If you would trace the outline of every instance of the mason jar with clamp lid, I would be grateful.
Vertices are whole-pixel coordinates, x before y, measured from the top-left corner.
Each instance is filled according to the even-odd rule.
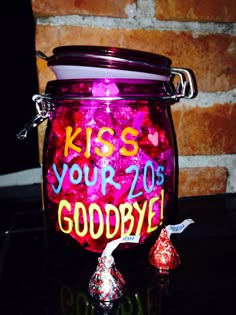
[[[53,49],[53,56],[47,57],[41,52],[37,52],[38,56],[44,59],[55,74],[56,79],[47,83],[45,94],[33,95],[38,114],[18,135],[19,139],[25,138],[29,130],[48,118],[44,143],[43,168],[44,204],[49,221],[54,225],[59,234],[92,252],[102,252],[108,242],[118,238],[133,235],[140,235],[140,245],[157,233],[162,224],[166,224],[175,209],[173,205],[176,195],[176,175],[177,171],[175,142],[170,110],[170,106],[182,98],[194,98],[195,92],[192,73],[188,69],[170,67],[170,61],[167,57],[147,52],[111,47],[90,46],[63,46]],[[120,247],[124,249],[132,245],[126,243]]]

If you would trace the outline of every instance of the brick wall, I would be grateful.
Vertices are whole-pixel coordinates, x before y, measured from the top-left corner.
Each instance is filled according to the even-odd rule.
[[[51,55],[54,47],[65,45],[104,45],[143,50],[164,55],[172,59],[172,67],[182,67],[192,69],[196,78],[198,89],[198,94],[196,98],[191,100],[182,100],[171,107],[177,139],[180,171],[179,178],[179,196],[187,196],[236,192],[236,41],[236,0],[211,0],[207,1],[195,0],[101,0],[97,1],[87,0],[32,0],[32,7],[36,23],[36,49],[43,51],[47,56]],[[43,60],[37,58],[37,64],[40,92],[44,92],[45,87],[48,80],[55,78]],[[44,130],[44,124],[39,129],[39,143],[41,152]]]

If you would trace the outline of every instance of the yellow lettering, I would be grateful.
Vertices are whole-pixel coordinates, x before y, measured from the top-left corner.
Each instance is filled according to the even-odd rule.
[[[71,288],[67,286],[62,286],[60,292],[60,297],[61,303],[60,303],[63,315],[64,314],[66,314],[66,310],[68,313],[68,309],[73,309],[74,298],[73,297],[73,293]]]
[[[89,234],[93,240],[98,239],[104,235],[108,239],[112,239],[118,236],[121,237],[125,237],[135,233],[135,235],[141,235],[143,231],[143,226],[144,220],[147,220],[147,233],[151,233],[156,230],[158,226],[162,224],[164,207],[164,189],[162,189],[160,196],[154,197],[149,200],[145,200],[141,206],[136,200],[132,205],[128,202],[119,205],[119,208],[111,204],[106,204],[104,209],[105,211],[105,215],[97,203],[91,203],[88,208],[81,202],[76,202],[72,212],[72,205],[66,200],[61,200],[58,207],[58,222],[60,230],[64,233],[69,234],[73,232],[79,237],[85,237]],[[156,217],[157,213],[153,210],[158,207],[154,205],[158,200],[161,202],[160,217]]]
[[[119,211],[114,205],[110,204],[106,204],[105,206],[106,214],[106,237],[109,239],[113,238],[118,232],[119,231],[120,221],[120,216]],[[112,226],[115,220],[115,225],[113,233],[111,233],[111,224]],[[111,214],[111,211],[115,212],[114,213],[114,215]]]
[[[81,131],[81,128],[77,128],[73,135],[72,134],[72,127],[70,126],[69,125],[66,129],[66,137],[64,151],[64,156],[67,157],[69,153],[69,148],[70,148],[75,151],[79,153],[80,151],[81,153],[81,148],[73,144],[74,139],[76,138]]]
[[[119,208],[121,215],[121,229],[120,227],[121,233],[121,237],[129,236],[131,233],[133,229],[134,225],[134,218],[132,214],[133,207],[132,206],[132,205],[127,202],[125,203],[120,205]],[[127,222],[130,221],[129,227],[127,228],[128,225]]]
[[[91,139],[92,129],[88,127],[87,129],[86,127],[86,150],[84,154],[85,157],[88,158],[91,156],[90,149],[91,151]]]
[[[89,298],[87,294],[85,292],[81,291],[76,295],[76,303],[75,307],[71,313],[66,313],[69,315],[74,313],[75,314],[83,314],[87,315],[88,314],[93,314],[88,310],[92,308],[91,307],[89,302]],[[64,314],[66,314],[65,312]]]
[[[90,225],[90,234],[93,239],[97,239],[102,236],[104,229],[104,224],[102,212],[100,208],[96,203],[92,203],[89,207]],[[98,225],[98,229],[96,233],[95,232],[95,226],[94,222],[95,223]],[[95,211],[97,212],[97,216],[95,216]]]
[[[133,150],[131,151],[128,150],[124,147],[122,147],[119,151],[122,155],[127,156],[133,156],[137,154],[138,150],[138,144],[135,140],[129,139],[127,139],[127,135],[130,134],[134,136],[137,136],[139,132],[135,129],[131,127],[128,127],[124,129],[121,135],[121,138],[124,143],[127,144],[133,145]]]
[[[161,205],[161,214],[160,216],[161,224],[164,216],[164,192],[165,192],[163,188],[161,191],[161,198],[162,196]]]
[[[120,314],[134,314],[134,308],[136,308],[133,304],[133,302],[131,298],[131,296],[130,296],[126,294],[127,295],[124,295],[123,299],[123,303],[121,303],[120,310]],[[137,310],[138,312],[137,313],[135,312],[137,314],[145,314],[140,312],[139,311],[139,310]]]
[[[65,200],[61,200],[59,204],[58,211],[58,223],[61,231],[67,234],[71,233],[73,226],[73,221],[69,217],[65,217],[65,216],[66,215],[62,214],[63,208],[66,208],[70,213],[71,211],[71,206],[69,202]],[[64,222],[67,222],[68,226],[66,230],[63,226],[62,219],[62,217]]]
[[[83,203],[81,202],[76,202],[75,204],[74,215],[74,219],[75,231],[78,236],[81,237],[85,236],[88,232],[88,225],[86,213],[86,209]],[[83,226],[83,230],[81,232],[79,228],[80,226],[81,225]],[[80,225],[81,218],[82,217],[83,224],[81,224]],[[80,208],[81,210],[81,216],[80,213]]]
[[[102,127],[99,131],[97,137],[99,141],[107,147],[107,151],[106,149],[105,152],[101,152],[99,148],[95,147],[95,153],[99,156],[103,157],[107,157],[111,156],[114,151],[114,147],[112,143],[103,139],[102,136],[105,132],[109,132],[112,136],[114,134],[114,130],[108,127]]]
[[[134,202],[133,207],[137,210],[139,214],[139,218],[137,226],[136,233],[134,234],[139,235],[140,235],[144,219],[145,213],[147,206],[147,199],[144,203],[142,208],[140,208],[138,202]]]
[[[159,201],[160,196],[153,198],[150,199],[149,204],[148,219],[148,223],[147,232],[150,233],[156,230],[158,226],[153,226],[155,227],[150,226],[152,225],[152,220],[155,215],[155,212],[153,212],[153,205],[158,199]]]

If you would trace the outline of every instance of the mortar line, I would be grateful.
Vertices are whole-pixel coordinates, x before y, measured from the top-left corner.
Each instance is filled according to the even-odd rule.
[[[109,29],[125,29],[129,30],[136,29],[163,31],[186,32],[191,32],[194,34],[219,34],[236,35],[236,23],[204,22],[195,22],[191,21],[187,22],[181,21],[161,21],[154,18],[139,16],[135,18],[120,18],[108,17],[92,16],[70,15],[65,16],[61,16],[41,17],[36,18],[36,25],[63,26],[74,26],[91,27]]]

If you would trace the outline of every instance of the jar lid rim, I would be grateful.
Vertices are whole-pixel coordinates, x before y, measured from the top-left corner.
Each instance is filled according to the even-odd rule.
[[[131,49],[122,48],[107,46],[96,46],[74,45],[70,45],[68,46],[59,46],[53,49],[53,55],[46,58],[48,66],[59,65],[83,65],[93,67],[98,67],[114,69],[136,70],[137,71],[160,74],[168,76],[170,72],[170,67],[171,61],[168,57],[149,52]]]

